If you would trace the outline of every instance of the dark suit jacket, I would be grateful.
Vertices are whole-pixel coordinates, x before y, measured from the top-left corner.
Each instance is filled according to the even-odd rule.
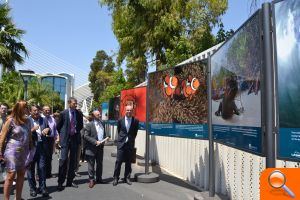
[[[44,119],[46,118],[41,117],[40,116],[38,120],[39,124],[39,125],[41,129],[42,132],[44,129],[49,127],[48,122]],[[32,139],[35,144],[36,144],[37,141],[38,143],[38,136],[36,131],[33,131],[32,134]],[[41,138],[44,143],[46,140],[46,135],[45,137],[42,133]],[[30,115],[29,118],[31,121],[32,123],[33,119]],[[51,134],[51,129],[50,132]]]
[[[69,109],[65,109],[64,111],[60,113],[60,116],[57,125],[57,129],[59,134],[60,140],[60,144],[62,147],[66,147],[68,145],[70,125]],[[76,118],[75,122],[76,124],[76,133],[75,133],[77,144],[80,144],[81,140],[80,132],[83,127],[83,117],[82,113],[77,110],[75,110],[75,114]]]
[[[118,133],[117,146],[118,150],[121,150],[124,146],[127,136],[128,138],[129,149],[133,149],[135,144],[135,139],[138,131],[139,125],[139,120],[134,118],[133,116],[132,120],[131,125],[128,132],[127,132],[125,124],[125,117],[121,118],[123,119],[118,120],[117,129]]]
[[[94,123],[94,121],[87,123],[84,132],[84,138],[86,142],[85,145],[85,154],[91,156],[95,156],[98,150],[103,149],[104,145],[95,146],[98,139],[96,127]],[[107,138],[106,137],[106,133],[104,127],[105,127],[102,121],[100,121],[103,127],[104,131],[103,139]]]

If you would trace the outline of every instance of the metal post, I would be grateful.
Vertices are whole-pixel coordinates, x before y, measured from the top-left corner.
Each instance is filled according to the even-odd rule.
[[[148,174],[149,172],[149,144],[150,140],[149,129],[149,94],[148,96],[149,92],[149,78],[147,81],[147,86],[146,90],[147,88],[146,95],[146,137],[145,144],[146,142],[145,151],[145,174]]]
[[[113,141],[115,140],[115,125],[113,123],[112,127],[112,131],[111,136],[110,136]]]
[[[143,174],[137,175],[137,182],[146,183],[153,183],[159,181],[159,175],[155,173],[151,172],[149,172],[149,152],[150,144],[149,146],[150,141],[149,128],[149,87],[150,89],[149,83],[149,79],[147,79],[146,98],[146,131],[145,150],[145,174]]]
[[[266,153],[266,168],[272,168],[276,166],[275,137],[275,132],[274,125],[275,121],[274,110],[274,83],[273,56],[272,35],[271,14],[270,10],[271,8],[270,3],[265,3],[262,5],[263,17],[263,40],[264,62],[265,67],[263,72],[263,76],[265,85],[265,93],[264,98],[266,103],[264,103],[263,111],[265,114],[265,131]]]
[[[208,125],[209,145],[209,197],[214,197],[215,195],[215,172],[214,153],[214,143],[213,139],[212,122],[212,106],[211,89],[212,91],[211,84],[211,57],[209,53],[208,60],[207,78],[208,88],[207,94],[208,98]]]
[[[2,79],[4,68],[2,64],[0,62],[0,81],[2,81]]]
[[[28,80],[24,80],[24,98],[25,102],[27,99],[28,93],[27,95],[28,89]]]

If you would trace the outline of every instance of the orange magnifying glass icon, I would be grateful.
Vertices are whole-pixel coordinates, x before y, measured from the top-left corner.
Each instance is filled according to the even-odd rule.
[[[272,185],[272,187],[277,189],[282,188],[287,192],[290,197],[295,198],[295,195],[290,188],[289,188],[285,185],[286,181],[286,177],[285,176],[282,172],[278,170],[275,170],[271,173],[270,174],[268,178],[268,181],[270,185],[271,187]]]

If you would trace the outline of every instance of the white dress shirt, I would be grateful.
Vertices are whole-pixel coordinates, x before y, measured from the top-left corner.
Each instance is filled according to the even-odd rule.
[[[125,116],[125,126],[128,134],[131,125],[132,119],[132,117],[128,118],[129,117]],[[128,137],[127,135],[125,142],[125,143],[128,142]]]
[[[97,133],[98,141],[102,141],[104,138],[103,139],[104,135],[104,129],[100,121],[94,120],[94,122],[96,129]]]

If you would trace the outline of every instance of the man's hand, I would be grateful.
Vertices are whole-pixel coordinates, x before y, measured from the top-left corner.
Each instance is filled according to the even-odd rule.
[[[42,132],[43,135],[46,136],[47,136],[50,130],[50,128],[45,128]]]
[[[0,163],[4,163],[4,158],[1,154],[0,157]]]
[[[100,141],[96,141],[96,146],[98,146],[102,144]]]
[[[39,129],[39,125],[36,125],[33,127],[33,131],[35,131]]]

